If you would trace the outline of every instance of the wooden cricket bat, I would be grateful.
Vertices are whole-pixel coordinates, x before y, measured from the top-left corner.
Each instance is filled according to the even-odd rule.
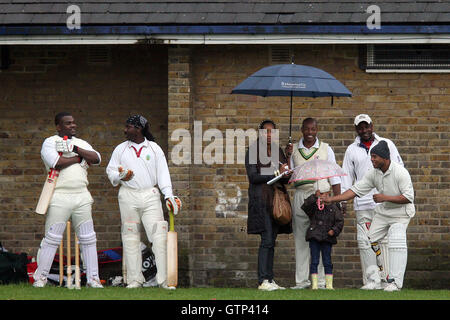
[[[169,286],[176,287],[178,282],[178,265],[177,242],[177,233],[174,229],[174,217],[173,210],[169,210],[169,231],[167,237],[167,285]]]
[[[46,214],[49,204],[52,198],[56,183],[57,180],[59,176],[59,170],[57,170],[53,168],[51,168],[49,172],[43,187],[35,212],[42,215]],[[64,140],[67,140],[68,136],[64,136]],[[62,154],[60,151],[59,155],[61,156]]]

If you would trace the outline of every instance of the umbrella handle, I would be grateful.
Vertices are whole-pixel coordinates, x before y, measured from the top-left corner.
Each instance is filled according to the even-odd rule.
[[[321,198],[319,197],[318,196],[317,203],[318,208],[321,212],[324,208],[324,204]]]

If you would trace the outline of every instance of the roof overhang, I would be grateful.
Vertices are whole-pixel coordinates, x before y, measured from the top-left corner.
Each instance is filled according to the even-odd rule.
[[[450,43],[450,25],[390,25],[384,26],[380,29],[369,29],[365,26],[359,25],[203,25],[195,26],[187,25],[183,26],[175,25],[145,26],[101,26],[89,25],[83,26],[79,29],[71,30],[64,26],[19,26],[9,25],[0,27],[0,44],[9,45],[59,45],[96,44],[129,44],[144,43],[175,44],[313,44],[351,44],[384,43]]]

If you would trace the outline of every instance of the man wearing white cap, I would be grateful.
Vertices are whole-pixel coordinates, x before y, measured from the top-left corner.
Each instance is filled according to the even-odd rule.
[[[148,121],[142,115],[134,115],[127,119],[124,132],[127,140],[117,146],[114,150],[106,170],[109,179],[114,187],[120,185],[118,196],[122,227],[122,240],[127,273],[127,288],[141,288],[145,280],[142,271],[142,255],[140,247],[140,232],[142,223],[148,239],[152,244],[152,249],[154,254],[157,271],[156,279],[160,287],[167,289],[176,289],[167,285],[167,241],[168,223],[164,219],[161,201],[161,191],[164,195],[167,208],[172,207],[176,216],[181,208],[181,202],[178,197],[173,195],[170,175],[166,159],[163,151],[150,133]]]
[[[343,170],[348,174],[342,178],[342,192],[346,191],[356,182],[360,181],[368,171],[374,169],[371,160],[370,151],[382,140],[386,141],[390,151],[390,160],[403,165],[402,160],[396,147],[392,141],[388,139],[380,137],[373,132],[373,123],[370,117],[366,114],[360,114],[353,119],[357,136],[352,144],[348,146],[344,156],[343,165]],[[360,253],[361,262],[363,277],[363,287],[360,289],[381,289],[378,273],[372,274],[368,267],[375,264],[376,257],[370,245],[368,234],[373,218],[376,204],[373,199],[374,189],[363,197],[355,198],[354,203],[354,209],[356,214],[357,230],[357,240]],[[387,252],[387,247],[385,239],[381,243],[386,258],[388,257]],[[385,278],[387,266],[387,260],[383,264],[382,278]]]

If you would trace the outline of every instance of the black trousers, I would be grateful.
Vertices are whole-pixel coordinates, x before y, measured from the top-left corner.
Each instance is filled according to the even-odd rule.
[[[260,285],[264,280],[272,281],[274,277],[273,271],[274,253],[274,249],[277,236],[279,228],[279,225],[275,222],[271,216],[267,214],[264,221],[265,223],[265,230],[260,234],[261,238],[261,242],[259,247],[258,258],[258,281]]]

